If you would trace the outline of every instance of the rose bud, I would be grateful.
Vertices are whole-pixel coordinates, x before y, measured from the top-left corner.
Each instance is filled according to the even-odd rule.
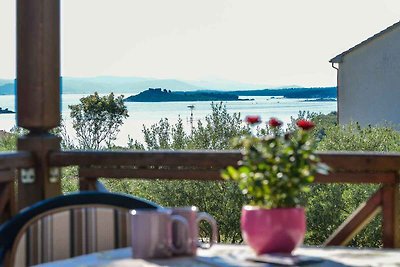
[[[274,128],[279,127],[283,124],[282,121],[279,120],[275,118],[270,118],[269,122],[268,123],[270,127]]]
[[[314,128],[315,124],[313,122],[302,119],[302,120],[297,121],[297,126],[304,130],[306,130],[306,131],[311,129]]]
[[[252,124],[257,124],[261,122],[261,120],[260,116],[249,115],[251,116],[246,116],[245,121],[249,124],[254,125]]]

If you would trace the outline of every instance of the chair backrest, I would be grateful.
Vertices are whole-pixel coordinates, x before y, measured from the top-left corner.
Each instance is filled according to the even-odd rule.
[[[89,192],[82,192],[72,194],[60,196],[42,201],[23,210],[7,222],[0,226],[0,260],[4,265],[5,256],[8,255],[7,266],[27,266],[76,256],[94,252],[129,246],[130,241],[128,209],[155,209],[160,207],[149,201],[127,195],[111,193]]]

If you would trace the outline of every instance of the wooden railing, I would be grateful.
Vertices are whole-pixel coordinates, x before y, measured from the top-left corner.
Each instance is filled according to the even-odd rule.
[[[98,190],[98,178],[109,178],[120,179],[124,178],[143,179],[172,179],[211,180],[222,181],[220,177],[220,170],[230,165],[236,165],[242,155],[237,151],[125,151],[120,152],[104,151],[68,151],[64,152],[51,152],[48,156],[48,163],[50,167],[79,166],[80,190]],[[317,175],[314,183],[328,183],[381,184],[380,188],[347,219],[327,240],[323,245],[345,245],[367,224],[371,221],[378,212],[382,211],[382,238],[384,247],[400,247],[400,209],[399,178],[400,154],[395,153],[341,152],[317,153],[322,161],[331,167],[331,173],[327,175]],[[30,153],[22,152],[0,154],[0,213],[3,220],[15,213],[15,198],[14,187],[15,169],[22,169],[36,166],[35,158]],[[20,182],[19,187],[32,186]]]
[[[32,167],[34,164],[34,158],[31,153],[27,152],[0,152],[0,170],[6,170],[20,168],[25,168]]]
[[[15,214],[17,209],[16,208],[15,188],[16,174],[16,169],[29,167],[34,166],[34,159],[31,153],[25,152],[0,152],[0,224]]]
[[[174,179],[209,180],[220,180],[220,170],[230,165],[235,165],[242,156],[238,151],[154,151],[122,152],[103,152],[78,151],[74,152],[56,152],[51,154],[49,159],[52,166],[65,166],[74,165],[79,166],[80,190],[95,190],[97,178],[109,178]],[[382,210],[383,224],[383,247],[400,247],[399,227],[400,223],[400,213],[399,178],[398,169],[400,165],[400,154],[390,153],[340,152],[318,153],[321,160],[332,168],[330,175],[316,175],[315,183],[366,183],[381,184],[380,189],[367,201],[360,206],[326,241],[324,245],[346,245],[378,212]]]

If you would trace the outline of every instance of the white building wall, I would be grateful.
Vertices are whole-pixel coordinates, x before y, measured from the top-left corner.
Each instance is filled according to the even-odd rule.
[[[375,39],[368,43],[357,48],[344,56],[343,61],[339,66],[339,84],[338,101],[339,123],[343,125],[352,121],[358,122],[363,126],[380,124],[387,122],[400,125],[400,27],[397,28]]]

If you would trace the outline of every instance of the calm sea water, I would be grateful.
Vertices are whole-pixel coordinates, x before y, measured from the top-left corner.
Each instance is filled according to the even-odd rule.
[[[142,130],[144,125],[149,126],[157,122],[162,118],[167,118],[171,123],[175,123],[181,117],[187,130],[190,129],[190,112],[189,105],[194,105],[193,116],[194,114],[194,121],[203,120],[205,116],[211,113],[211,102],[169,102],[143,103],[127,102],[126,105],[128,109],[129,115],[121,129],[116,142],[119,145],[126,146],[129,136],[142,142],[143,138]],[[255,97],[247,96],[241,98],[254,98],[254,101],[234,101],[224,102],[229,113],[240,113],[243,119],[247,115],[260,115],[264,121],[271,117],[276,117],[287,123],[290,121],[291,116],[296,117],[299,111],[308,111],[326,114],[337,109],[337,102],[305,102],[304,99],[290,99],[253,96]],[[62,97],[62,115],[66,122],[67,132],[73,137],[73,131],[70,118],[68,105],[79,103],[79,99],[86,95],[76,94],[64,94]],[[16,123],[15,118],[15,114],[0,114],[0,130],[10,130]],[[15,110],[15,97],[8,95],[0,95],[0,107]]]

